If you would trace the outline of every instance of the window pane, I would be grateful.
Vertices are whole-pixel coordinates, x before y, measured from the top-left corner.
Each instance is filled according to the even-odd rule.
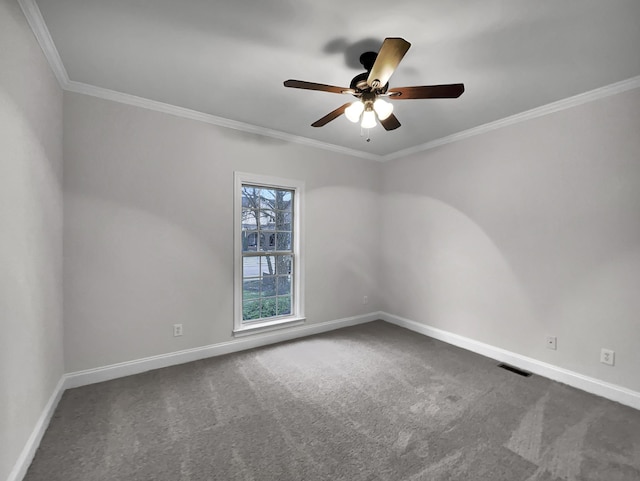
[[[276,270],[275,257],[273,256],[260,256],[261,268],[260,272],[264,275],[276,275]]]
[[[250,300],[259,297],[260,293],[260,287],[261,283],[260,279],[252,279],[248,280],[243,280],[243,301]]]
[[[264,209],[260,211],[260,230],[274,230],[276,225],[275,212],[272,210]]]
[[[262,302],[261,307],[261,314],[262,318],[270,317],[274,317],[277,313],[276,304],[276,298],[265,298],[260,301]]]
[[[277,315],[281,316],[284,315],[291,315],[291,296],[283,296],[277,298]]]
[[[287,295],[291,294],[291,276],[278,276],[276,282],[276,292],[278,296]]]
[[[276,274],[281,275],[291,274],[292,268],[292,256],[288,255],[282,256],[276,256]]]
[[[276,189],[270,189],[262,188],[261,191],[261,208],[273,208],[275,202],[276,194]]]
[[[267,276],[262,278],[261,282],[261,286],[260,295],[263,297],[271,297],[276,295],[276,277],[271,276]]]
[[[243,257],[243,278],[252,277],[256,277],[260,275],[260,257]]]
[[[241,249],[243,262],[242,266],[241,299],[242,314],[236,325],[244,323],[254,326],[270,321],[275,317],[288,317],[298,310],[292,293],[296,290],[293,266],[294,256],[295,240],[298,233],[294,231],[294,203],[298,201],[295,188],[279,188],[268,185],[261,185],[257,176],[255,183],[249,176],[243,174],[241,189],[241,219],[236,219],[236,223],[240,220],[240,236],[242,245],[235,248]],[[275,251],[285,254],[275,256]],[[300,184],[294,180],[295,186]]]
[[[255,188],[251,187],[244,187],[243,185],[242,192],[242,208],[252,208],[254,209],[259,207],[259,195],[260,189]]]
[[[290,211],[292,206],[292,192],[285,190],[278,190],[277,192],[276,199],[274,207],[280,210],[286,210]]]
[[[261,317],[260,300],[256,299],[257,300],[252,300],[243,302],[243,320],[247,321],[259,319]]]
[[[276,236],[275,232],[270,232],[266,231],[266,232],[261,233],[260,238],[260,248],[259,246],[260,251],[271,251],[275,250],[276,242]]]
[[[258,211],[253,209],[249,209],[243,208],[242,213],[242,230],[256,230],[257,228]]]
[[[292,250],[291,242],[292,238],[291,232],[276,232],[276,250],[281,251],[288,251]]]
[[[280,230],[285,230],[283,231],[291,230],[291,213],[285,211],[275,210],[274,213],[275,230]]]
[[[242,231],[242,240],[243,252],[257,251],[258,232],[254,232],[248,231]]]

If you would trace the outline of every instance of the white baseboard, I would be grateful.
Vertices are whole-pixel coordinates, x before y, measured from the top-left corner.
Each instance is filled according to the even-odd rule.
[[[92,369],[69,373],[65,375],[65,389],[77,387],[127,376],[161,368],[254,348],[346,327],[373,321],[381,318],[379,311],[368,314],[330,321],[300,326],[262,334],[256,334],[255,336],[238,338],[225,342],[139,359],[106,366]]]
[[[45,406],[33,430],[6,481],[22,481],[32,461],[38,447],[60,400],[64,391],[65,376],[62,376]]]
[[[462,348],[531,372],[593,394],[603,397],[640,410],[640,393],[614,384],[609,383],[531,358],[493,346],[456,334],[407,319],[384,312],[379,312],[379,318],[390,323]]]
[[[270,332],[211,345],[116,364],[83,371],[69,373],[62,376],[41,414],[32,432],[6,481],[22,481],[31,463],[39,445],[65,389],[73,388],[135,374],[151,370],[245,350],[342,328],[365,323],[380,319],[380,312],[374,312],[368,314],[319,323],[305,325],[274,332]]]
[[[226,342],[116,364],[93,369],[64,374],[58,383],[46,405],[10,474],[7,481],[21,481],[25,475],[61,397],[65,389],[77,387],[140,373],[151,370],[245,350],[373,321],[379,319],[502,362],[507,363],[545,377],[640,410],[640,393],[499,348],[456,334],[384,312],[373,312],[368,314],[308,325],[236,339]]]

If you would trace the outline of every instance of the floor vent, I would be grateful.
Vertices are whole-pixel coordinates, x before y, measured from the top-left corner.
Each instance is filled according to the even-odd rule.
[[[531,372],[525,371],[513,366],[503,363],[501,363],[497,366],[499,367],[519,375],[525,377],[529,377],[533,374]]]

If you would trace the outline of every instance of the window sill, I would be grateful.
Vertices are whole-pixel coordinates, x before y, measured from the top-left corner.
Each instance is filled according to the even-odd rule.
[[[233,333],[234,337],[240,337],[262,333],[285,328],[292,327],[303,324],[307,319],[303,317],[298,317],[294,318],[289,318],[266,322],[258,323],[254,325],[249,325],[234,329]]]

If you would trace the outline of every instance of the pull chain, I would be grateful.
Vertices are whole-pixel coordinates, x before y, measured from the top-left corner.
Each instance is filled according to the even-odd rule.
[[[365,130],[366,130],[366,142],[370,142],[371,141],[370,134],[370,129],[366,129],[362,128],[361,126],[361,131],[360,135],[362,138],[365,134]]]

